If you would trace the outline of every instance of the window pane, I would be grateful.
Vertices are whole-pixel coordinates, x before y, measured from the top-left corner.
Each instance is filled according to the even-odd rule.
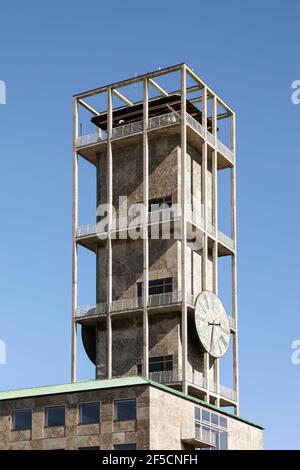
[[[149,295],[159,294],[161,293],[172,292],[172,278],[166,278],[162,279],[149,281]]]
[[[13,413],[13,429],[16,430],[30,430],[32,427],[32,411],[27,409],[28,410],[14,410]]]
[[[219,432],[214,430],[211,430],[211,435],[214,445],[215,443],[215,448],[212,449],[219,450],[220,446],[219,439]]]
[[[156,356],[149,358],[149,372],[165,371],[169,370],[173,370],[173,358],[172,354],[167,356]]]
[[[50,427],[53,426],[64,426],[65,424],[65,407],[63,406],[57,406],[53,407],[47,407],[45,411],[46,414],[45,421],[46,426]]]
[[[96,402],[92,403],[84,403],[79,405],[80,409],[80,424],[86,424],[99,423],[100,419],[100,406],[99,402]]]
[[[138,283],[137,284],[137,296],[138,298],[142,297],[142,283],[140,282]]]
[[[155,372],[162,371],[163,369],[163,364],[162,362],[159,362],[155,363],[149,363],[149,372]]]
[[[227,428],[227,419],[223,417],[220,416],[220,426],[224,428]]]
[[[149,286],[149,295],[156,295],[162,293],[163,293],[163,287],[159,285],[154,285],[156,286]]]
[[[202,412],[202,417],[203,421],[211,422],[210,421],[210,413],[203,409]]]
[[[211,423],[215,425],[218,425],[219,423],[219,416],[217,414],[211,413]]]
[[[149,363],[153,363],[162,362],[164,360],[164,356],[153,356],[149,358]]]
[[[115,403],[115,419],[118,421],[135,420],[136,418],[136,401],[137,400],[134,399],[130,400],[116,400]]]
[[[136,444],[117,444],[119,445],[114,445],[114,450],[136,450]]]
[[[201,409],[199,407],[195,407],[195,419],[200,421],[201,419]]]
[[[228,448],[228,436],[227,432],[222,432],[220,435],[220,450],[227,450]]]
[[[173,360],[169,361],[166,361],[164,365],[164,370],[173,370]]]

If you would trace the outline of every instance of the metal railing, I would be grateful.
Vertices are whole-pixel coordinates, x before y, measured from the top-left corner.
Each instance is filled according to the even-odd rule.
[[[236,400],[236,393],[233,389],[226,387],[222,385],[220,385],[219,388],[219,392],[220,396],[221,396],[235,402]]]
[[[117,312],[130,310],[141,309],[142,307],[142,298],[140,297],[135,297],[137,298],[122,299],[116,300],[111,303],[111,309],[110,307],[111,312]]]
[[[180,120],[180,113],[178,112],[171,112],[169,113],[153,117],[149,119],[148,128],[152,129],[169,125],[178,123]]]
[[[199,372],[193,371],[188,377],[188,381],[190,384],[195,385],[200,388],[206,389],[207,387],[207,383],[205,378]]]
[[[165,222],[169,220],[172,221],[181,216],[176,205],[174,208],[169,208],[148,212],[148,223],[151,224]],[[142,224],[142,216],[130,216],[126,217],[118,218],[112,220],[112,230],[119,230],[136,227]],[[76,233],[76,237],[83,237],[97,234],[97,224],[87,224],[78,226]]]
[[[105,132],[101,131],[100,132],[92,133],[86,135],[80,136],[77,139],[77,147],[87,146],[101,141],[105,141],[107,139],[107,135]]]
[[[169,371],[161,371],[149,372],[149,379],[158,383],[162,384],[169,383],[178,382],[178,374],[176,374],[176,372],[172,370],[167,370]]]
[[[205,138],[205,133],[204,128],[198,121],[193,118],[190,114],[186,113],[187,124],[193,129],[197,132],[204,138]]]
[[[76,312],[76,318],[80,318],[89,316],[93,316],[96,315],[96,306],[94,305],[83,305],[85,306],[81,306],[77,307]]]
[[[181,291],[174,291],[172,292],[150,295],[148,299],[148,307],[155,307],[178,304],[182,301]],[[140,309],[142,308],[142,296],[137,298],[121,299],[116,300],[111,303],[111,312],[119,312]],[[99,303],[96,305],[91,305],[79,306],[76,311],[76,317],[80,318],[82,317],[105,313],[106,309],[106,303]],[[200,376],[195,373],[193,373],[189,380],[190,382],[202,387],[206,387],[203,376]],[[194,295],[190,293],[187,293],[187,302],[190,306],[194,306]],[[235,330],[236,326],[235,319],[231,316],[229,316],[229,323],[231,328]]]
[[[142,121],[139,121],[135,122],[112,128],[112,138],[118,138],[137,133],[142,132],[143,128],[143,123]]]
[[[169,292],[165,293],[150,295],[148,299],[148,307],[156,307],[166,305],[170,305],[175,304],[181,302],[181,292],[173,291],[174,292]]]
[[[148,299],[148,307],[156,307],[170,305],[175,304],[181,302],[181,292],[173,291],[174,292],[150,295]],[[142,298],[130,298],[128,299],[119,299],[112,302],[110,308],[110,312],[120,312],[134,310],[142,308]],[[91,305],[81,306],[76,309],[76,318],[86,317],[95,315],[104,314],[107,307],[107,303],[99,303],[96,305]]]
[[[180,122],[180,112],[171,112],[169,113],[149,118],[148,129],[153,129],[170,125]],[[112,128],[112,138],[118,138],[142,132],[143,130],[143,122],[140,121],[135,122]],[[77,139],[77,147],[81,147],[86,146],[107,140],[107,132],[100,129],[95,133],[90,133],[86,135],[80,136]],[[205,138],[205,131],[203,126],[189,114],[186,112],[187,124],[204,138]],[[221,153],[233,163],[233,152],[225,145],[220,141],[216,140],[217,150]],[[215,136],[207,130],[206,136],[207,140],[211,145],[215,145]]]
[[[84,225],[78,226],[77,231],[76,233],[77,237],[81,237],[88,236],[92,235],[96,233],[96,224],[86,224],[88,225]]]
[[[225,145],[221,142],[222,141],[217,140],[217,150],[221,153],[233,163],[233,152]]]
[[[153,117],[149,119],[149,123],[148,128],[152,129],[169,125],[178,123],[180,120],[180,112],[173,112]],[[142,132],[143,128],[143,121],[139,121],[115,127],[112,130],[112,138],[118,138],[126,136],[133,134]],[[100,131],[77,137],[77,147],[88,146],[86,145],[94,144],[98,142],[107,140],[107,132],[100,130]]]
[[[220,241],[229,247],[229,248],[234,249],[234,241],[228,236],[223,233],[224,232],[218,231],[218,237],[219,241]]]

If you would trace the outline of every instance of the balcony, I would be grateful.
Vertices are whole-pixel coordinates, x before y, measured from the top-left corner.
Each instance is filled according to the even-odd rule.
[[[208,390],[207,389],[207,382],[203,375],[197,372],[193,372],[188,376],[188,381],[190,386],[194,386],[204,391]],[[219,395],[226,403],[224,404],[228,404],[228,401],[232,402],[236,402],[236,393],[233,389],[226,387],[222,385],[219,385]],[[217,386],[214,382],[210,382],[210,387],[209,385],[210,390],[213,394],[217,394]]]
[[[181,441],[186,444],[193,447],[200,448],[212,448],[216,447],[216,436],[212,433],[211,433],[209,429],[206,429],[202,426],[198,427],[195,427],[187,429],[181,429]]]
[[[169,126],[178,125],[181,119],[179,111],[176,111],[149,118],[148,125],[148,131]],[[119,139],[125,137],[137,135],[143,131],[143,121],[137,121],[112,128],[112,140]],[[76,145],[78,150],[101,143],[105,143],[107,140],[107,132],[103,131],[100,129],[96,132],[81,136],[78,136]],[[211,146],[216,148],[220,155],[226,158],[221,162],[223,166],[227,166],[228,160],[232,165],[234,161],[233,152],[228,148],[212,134],[208,131],[206,131],[206,137],[207,141]],[[186,113],[187,125],[200,136],[204,141],[205,137],[205,131],[203,126],[196,120],[190,114]],[[95,157],[88,151],[86,156],[84,151],[82,155],[95,164]]]
[[[153,309],[163,307],[172,307],[176,306],[180,308],[182,299],[181,292],[174,291],[170,292],[152,295],[148,296],[148,308]],[[111,314],[119,314],[133,311],[142,310],[143,306],[143,300],[140,296],[135,298],[121,299],[116,300],[111,303],[110,310]],[[107,310],[107,303],[99,303],[96,305],[88,305],[78,306],[76,310],[76,314],[75,318],[78,320],[91,318],[105,315]],[[202,388],[206,388],[205,382],[202,376],[197,377],[193,376],[190,380],[190,382],[196,384]],[[195,296],[187,292],[187,304],[189,308],[194,308]],[[230,329],[235,333],[236,327],[235,317],[229,316]]]
[[[206,389],[207,387],[206,379],[198,372],[193,371],[188,377],[188,380],[189,384],[194,385],[202,389]]]
[[[153,117],[149,119],[148,126],[149,130],[180,123],[180,113],[176,112],[172,112],[162,115]],[[135,122],[112,128],[112,134],[111,138],[116,139],[143,132],[143,123],[144,122],[140,121]],[[93,133],[87,135],[79,136],[77,140],[77,148],[95,144],[101,142],[105,142],[107,139],[107,132],[101,131]]]
[[[224,232],[218,231],[218,240],[231,250],[234,250],[235,248],[234,244],[234,240],[232,239],[228,236],[223,233]]]
[[[86,224],[77,227],[76,236],[78,243],[96,253],[97,244],[106,240],[107,236],[107,232],[101,230],[101,224]],[[149,226],[156,224],[170,224],[170,229],[173,230],[172,228],[181,218],[180,208],[175,204],[172,208],[165,209],[149,212],[148,217],[148,222]],[[112,228],[111,232],[112,236],[112,240],[118,239],[117,233],[121,232],[123,230],[127,230],[130,237],[130,230],[135,231],[138,226],[141,226],[142,222],[140,217],[134,216],[130,216],[126,217],[118,218],[112,220]],[[235,245],[233,240],[222,232],[218,230],[218,240],[220,243],[219,248],[220,256],[230,255],[234,249]],[[187,217],[187,223],[193,226],[197,229],[203,232],[204,231],[203,218],[198,214],[188,212]],[[210,223],[208,222],[207,231],[212,238],[215,234],[215,227]],[[181,226],[177,225],[175,226],[181,231]],[[177,230],[177,240],[180,233]]]
[[[228,167],[228,160],[232,166],[234,162],[234,156],[232,151],[212,134],[207,130],[206,133],[206,139],[210,146],[216,147],[218,153],[222,155],[225,159],[223,158],[220,162],[221,167]],[[187,116],[187,124],[202,137],[203,141],[205,138],[205,131],[203,126],[195,119],[187,113],[186,118]]]
[[[165,306],[179,305],[181,301],[181,292],[173,291],[173,292],[151,295],[149,296],[148,301],[148,308],[162,307]],[[142,298],[138,297],[136,298],[122,299],[116,300],[111,303],[110,309],[111,313],[119,313],[142,309]],[[93,317],[105,314],[107,309],[107,303],[99,303],[96,305],[91,305],[81,306],[76,309],[76,319],[80,319]]]
[[[237,400],[236,392],[232,389],[221,385],[219,387],[219,392],[220,396],[233,402],[236,402]]]

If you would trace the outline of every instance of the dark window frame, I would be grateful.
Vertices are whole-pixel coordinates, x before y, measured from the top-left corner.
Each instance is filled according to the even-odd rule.
[[[152,295],[156,295],[173,292],[173,278],[171,277],[164,277],[166,278],[161,278],[157,279],[149,280],[148,284],[149,296]],[[141,298],[143,293],[143,282],[137,282],[136,285],[136,294],[137,298]],[[160,292],[152,293],[154,289],[158,289],[159,291]]]
[[[149,357],[149,373],[153,372],[168,371],[173,371],[174,369],[174,356],[172,355],[164,355],[160,356],[155,356]],[[137,374],[141,376],[142,370],[142,359],[138,357],[137,364]],[[162,364],[163,366],[164,367],[156,371],[155,370],[151,370],[151,365],[153,365],[154,364]],[[166,367],[169,363],[173,366],[170,368]],[[161,362],[160,360],[159,362],[158,358],[162,358]]]
[[[65,423],[66,419],[65,420],[66,411],[66,407],[63,403],[63,405],[59,405],[47,406],[44,408],[44,426],[45,428],[60,427],[65,427]],[[54,409],[55,408],[63,408],[64,410],[64,424],[48,424],[48,418],[47,413],[50,409]]]
[[[127,421],[136,421],[137,419],[137,400],[134,396],[134,398],[130,397],[132,398],[116,399],[114,401],[114,421],[118,422]],[[119,403],[130,402],[135,402],[135,417],[133,418],[119,419],[117,412],[117,403]]]
[[[20,409],[13,409],[12,412],[12,431],[32,431],[32,418],[33,412],[32,408],[24,408]],[[16,423],[15,418],[17,413],[21,413],[22,412],[30,412],[31,420],[30,427],[20,427],[16,428]]]
[[[101,422],[101,401],[92,401],[90,402],[82,402],[78,404],[78,425],[83,426],[96,424],[100,424]],[[82,417],[81,410],[84,405],[98,405],[99,411],[99,415],[98,420],[93,421],[89,422],[82,422]]]

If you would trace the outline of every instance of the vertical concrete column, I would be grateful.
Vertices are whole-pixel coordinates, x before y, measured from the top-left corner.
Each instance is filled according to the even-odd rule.
[[[77,338],[77,328],[76,319],[77,299],[78,271],[78,257],[76,236],[78,223],[78,157],[76,149],[78,134],[78,103],[76,98],[74,98],[73,107],[73,186],[72,209],[72,316],[71,351],[71,381],[76,383],[76,368]]]
[[[232,238],[234,242],[234,253],[232,257],[232,313],[235,323],[235,333],[233,336],[233,372],[234,388],[236,399],[235,414],[239,415],[239,386],[238,363],[238,318],[237,295],[237,247],[236,224],[236,139],[235,118],[235,114],[232,113],[230,121],[231,125],[230,134],[231,146],[231,150],[233,153],[233,165],[231,171],[231,224]]]
[[[212,154],[212,162],[213,184],[213,214],[214,234],[215,238],[213,248],[213,290],[216,295],[218,295],[218,203],[217,180],[218,163],[217,142],[217,98],[214,94],[213,98],[212,111],[212,128],[213,134],[215,138],[215,147]],[[217,396],[217,400],[216,405],[220,407],[219,386],[220,388],[219,380],[220,370],[219,372],[220,366],[219,359],[214,359],[213,368],[214,373],[215,389]]]
[[[103,371],[101,369],[101,356],[100,358],[101,350],[101,329],[100,322],[97,322],[95,326],[96,340],[96,356],[95,375],[95,380],[103,378],[102,373],[103,375]]]
[[[106,355],[107,359],[107,378],[112,378],[112,325],[111,314],[112,290],[112,242],[111,238],[112,216],[113,192],[113,174],[112,151],[112,145],[111,141],[112,133],[112,119],[113,115],[112,106],[112,92],[111,88],[108,88],[107,93],[107,203],[109,204],[108,223],[107,249],[106,284],[106,300],[107,304],[106,311],[107,353]]]
[[[182,306],[182,317],[181,321],[182,333],[182,392],[188,394],[187,375],[188,344],[187,331],[187,284],[186,261],[186,246],[187,236],[186,213],[186,151],[187,147],[186,126],[186,66],[182,64],[181,71],[181,284]]]
[[[148,312],[147,305],[148,307],[149,283],[149,250],[148,227],[148,214],[149,192],[149,160],[148,137],[148,80],[145,78],[143,82],[143,156],[143,201],[145,208],[143,227],[143,376],[147,378],[149,377],[149,335]]]
[[[205,86],[203,89],[202,124],[204,128],[205,139],[202,145],[202,160],[201,164],[202,170],[202,196],[203,218],[203,227],[204,231],[203,238],[202,263],[202,290],[206,290],[207,286],[207,260],[208,250],[207,227],[207,139],[207,89]],[[206,382],[206,401],[209,402],[210,392],[210,373],[209,355],[206,351],[204,354],[204,378]]]
[[[218,181],[217,177],[218,167],[218,153],[215,147],[212,154],[212,167],[213,189],[213,215],[214,235],[215,239],[213,251],[213,289],[215,294],[218,294],[218,242],[217,244],[218,236],[218,190],[217,185]],[[213,132],[215,136],[215,140],[217,143],[217,100],[216,96],[213,97],[212,116],[212,122]]]

